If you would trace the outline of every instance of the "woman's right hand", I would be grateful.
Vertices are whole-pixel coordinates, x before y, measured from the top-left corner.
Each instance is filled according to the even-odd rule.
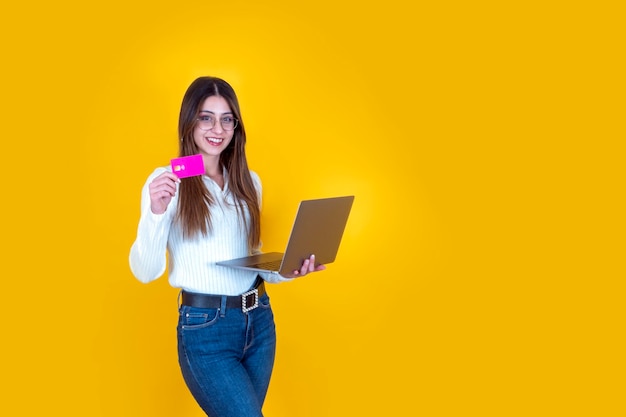
[[[176,192],[176,186],[181,180],[173,173],[166,171],[155,178],[149,185],[149,191],[151,202],[151,211],[155,214],[163,214],[166,210]]]

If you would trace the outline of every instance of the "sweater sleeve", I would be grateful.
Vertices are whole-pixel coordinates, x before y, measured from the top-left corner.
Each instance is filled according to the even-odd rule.
[[[151,204],[149,192],[149,183],[157,176],[164,172],[166,168],[157,168],[148,178],[142,189],[141,200],[141,213],[136,238],[130,249],[129,260],[130,268],[134,276],[143,283],[147,283],[157,279],[165,273],[167,262],[167,245],[171,223],[174,217],[177,199],[175,195],[164,214],[154,214],[151,210]]]

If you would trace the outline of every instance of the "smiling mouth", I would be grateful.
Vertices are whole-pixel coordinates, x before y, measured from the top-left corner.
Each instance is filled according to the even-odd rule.
[[[223,141],[223,139],[210,137],[206,139],[209,141],[208,142],[214,145],[218,145],[222,143]]]

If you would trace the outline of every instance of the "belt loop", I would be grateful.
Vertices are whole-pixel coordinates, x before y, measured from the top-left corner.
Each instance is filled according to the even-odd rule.
[[[221,298],[220,315],[220,317],[225,317],[227,300],[227,296],[225,295],[224,294]]]

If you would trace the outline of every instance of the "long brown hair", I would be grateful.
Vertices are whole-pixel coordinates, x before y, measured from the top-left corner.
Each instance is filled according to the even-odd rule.
[[[193,138],[193,134],[201,106],[208,97],[215,95],[224,97],[238,122],[230,143],[220,156],[220,166],[226,168],[229,178],[229,192],[233,195],[241,222],[248,232],[247,236],[249,251],[259,246],[260,238],[260,204],[257,192],[250,174],[245,153],[246,135],[238,100],[234,90],[226,81],[213,77],[199,77],[188,87],[182,102],[179,118],[180,156],[186,156],[200,153]],[[182,178],[179,188],[179,196],[177,220],[181,222],[184,236],[191,237],[201,234],[205,236],[212,231],[211,217],[209,207],[214,204],[214,198],[205,185],[201,176]],[[245,215],[246,206],[250,217],[249,225]]]

